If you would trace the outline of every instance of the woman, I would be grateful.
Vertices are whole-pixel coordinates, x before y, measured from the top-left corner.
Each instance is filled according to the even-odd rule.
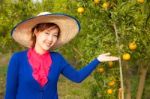
[[[13,54],[10,60],[8,68],[7,75],[6,90],[5,99],[58,99],[57,86],[58,79],[60,74],[64,75],[66,77],[72,81],[78,83],[82,82],[86,77],[88,77],[100,62],[110,61],[114,61],[118,60],[118,57],[110,56],[109,57],[109,53],[100,55],[80,70],[78,71],[73,68],[63,57],[60,53],[56,52],[48,51],[54,49],[55,49],[63,45],[73,39],[80,30],[80,26],[78,21],[74,18],[68,15],[64,14],[51,14],[47,12],[42,12],[44,13],[41,13],[36,17],[31,18],[25,21],[18,24],[13,30],[11,34],[12,34],[13,39],[22,45],[23,45],[29,48],[28,49],[24,51],[17,52]]]

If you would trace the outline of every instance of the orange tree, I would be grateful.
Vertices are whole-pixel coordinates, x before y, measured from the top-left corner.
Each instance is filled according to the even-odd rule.
[[[81,23],[81,31],[76,39],[75,39],[70,43],[60,49],[70,59],[74,61],[75,60],[77,65],[80,64],[84,65],[88,63],[92,59],[96,57],[100,53],[106,52],[110,52],[114,55],[117,55],[121,57],[124,56],[124,60],[121,62],[123,67],[124,81],[125,85],[124,89],[120,89],[121,85],[121,80],[119,75],[121,74],[119,66],[117,66],[121,63],[113,63],[100,64],[103,65],[98,67],[94,74],[94,77],[97,83],[98,84],[92,86],[91,94],[92,98],[113,98],[122,97],[121,93],[125,92],[125,97],[129,99],[129,98],[133,97],[141,97],[139,96],[142,92],[140,88],[136,95],[136,90],[138,85],[137,81],[138,81],[137,77],[141,77],[141,82],[143,82],[143,76],[138,75],[138,70],[144,67],[144,70],[146,71],[148,67],[148,63],[147,61],[149,58],[148,54],[149,52],[149,48],[148,44],[149,40],[149,27],[148,29],[149,23],[149,10],[145,10],[149,8],[148,1],[143,2],[134,0],[130,1],[116,0],[92,0],[73,0],[75,1],[69,0],[56,0],[51,3],[51,10],[50,7],[45,8],[41,3],[39,10],[42,11],[46,10],[52,12],[58,12],[56,13],[62,12],[67,13],[74,16],[78,18]],[[50,4],[48,2],[44,1],[43,4]],[[142,71],[142,74],[145,74],[146,72]],[[131,81],[135,86],[131,85]],[[144,84],[139,83],[140,86]],[[34,14],[38,14],[35,11]],[[127,52],[129,54],[123,54]],[[133,75],[137,74],[136,76]]]
[[[83,65],[87,64],[92,59],[96,57],[101,53],[107,52],[111,52],[113,55],[117,55],[118,53],[116,46],[115,34],[110,20],[108,19],[111,17],[109,13],[105,7],[101,6],[102,2],[100,3],[95,3],[92,1],[84,0],[80,0],[76,1],[73,1],[67,2],[68,6],[67,7],[67,13],[73,15],[79,19],[81,23],[81,31],[76,39],[75,39],[69,44],[65,47],[64,46],[61,50],[66,53],[74,53],[73,55],[75,60],[76,60]],[[119,83],[120,85],[119,72],[118,64],[117,62],[112,65],[111,61],[109,64],[100,64],[103,66],[98,66],[98,67],[94,74],[95,79],[97,83],[97,85],[93,85],[92,87],[91,94],[91,98],[116,98],[118,93]],[[67,46],[71,50],[65,50]],[[107,5],[108,4],[107,2],[105,6]]]
[[[76,60],[80,59],[80,63],[84,64],[88,63],[91,59],[95,57],[100,53],[106,52],[110,52],[114,55],[117,55],[121,57],[120,63],[113,63],[115,66],[110,68],[108,64],[100,64],[103,66],[98,66],[97,70],[93,73],[97,84],[92,86],[92,90],[91,97],[97,99],[95,98],[116,99],[119,97],[121,99],[127,98],[126,99],[136,98],[139,99],[148,97],[148,93],[143,90],[148,90],[149,87],[145,87],[149,81],[149,79],[145,82],[146,76],[149,72],[149,65],[148,61],[150,57],[149,54],[150,49],[149,47],[150,41],[149,28],[150,14],[149,10],[150,4],[149,6],[149,1],[139,0],[97,0],[76,0],[72,1],[68,0],[67,4],[68,4],[66,13],[67,12],[75,16],[80,20],[82,29],[78,37],[66,46],[71,50],[67,51],[62,48],[65,53],[74,53],[74,57]],[[123,72],[124,79],[120,78]],[[121,83],[122,79],[124,81]]]
[[[119,36],[120,46],[120,50],[123,55],[122,56],[124,61],[122,62],[124,73],[124,77],[125,89],[124,87],[125,94],[125,98],[129,99],[133,98],[140,99],[145,97],[147,96],[142,95],[144,87],[146,75],[149,66],[148,61],[150,57],[148,54],[149,52],[149,36],[147,35],[150,32],[148,27],[149,23],[149,19],[150,13],[147,9],[149,9],[150,6],[148,1],[138,2],[140,1],[131,0],[133,1],[129,1],[121,3],[121,5],[116,7],[116,10],[114,10],[118,13],[115,15],[114,14],[115,19],[114,26],[118,27],[115,29],[117,33],[121,36]],[[136,79],[138,77],[141,79]],[[139,83],[137,82],[138,80],[139,82]],[[140,72],[139,74],[137,73]],[[134,75],[137,74],[136,76]]]

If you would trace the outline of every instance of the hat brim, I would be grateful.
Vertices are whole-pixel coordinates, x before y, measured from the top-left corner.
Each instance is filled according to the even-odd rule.
[[[64,14],[60,14],[56,13],[54,14],[49,14],[33,17],[22,22],[15,26],[11,33],[11,35],[14,39],[17,42],[22,45],[26,47],[31,48],[33,42],[31,38],[32,36],[32,28],[36,25],[40,23],[54,23],[58,25],[60,29],[60,34],[58,39],[55,45],[50,48],[51,49],[55,49],[63,45],[68,42],[75,37],[80,30],[80,26],[79,21],[75,18],[71,16]]]

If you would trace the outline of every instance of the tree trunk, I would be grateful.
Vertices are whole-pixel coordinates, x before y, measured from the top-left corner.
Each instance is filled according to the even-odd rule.
[[[140,74],[140,78],[137,92],[136,99],[142,99],[142,96],[145,83],[146,75],[148,70],[148,66],[146,67],[141,67]]]
[[[125,87],[125,92],[126,96],[125,94],[125,99],[131,99],[131,83],[130,78],[131,80],[131,74],[129,66],[127,62],[124,62],[124,70],[125,68],[124,75],[125,81],[125,85],[126,89]]]
[[[125,84],[126,82],[126,91],[127,95],[126,93],[126,99],[131,99],[131,85],[130,78],[127,78]],[[129,77],[130,77],[130,76],[129,75]]]

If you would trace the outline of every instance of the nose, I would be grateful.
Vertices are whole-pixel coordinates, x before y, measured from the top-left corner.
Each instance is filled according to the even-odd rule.
[[[53,39],[52,35],[49,35],[48,37],[48,41],[50,41],[50,43]]]

